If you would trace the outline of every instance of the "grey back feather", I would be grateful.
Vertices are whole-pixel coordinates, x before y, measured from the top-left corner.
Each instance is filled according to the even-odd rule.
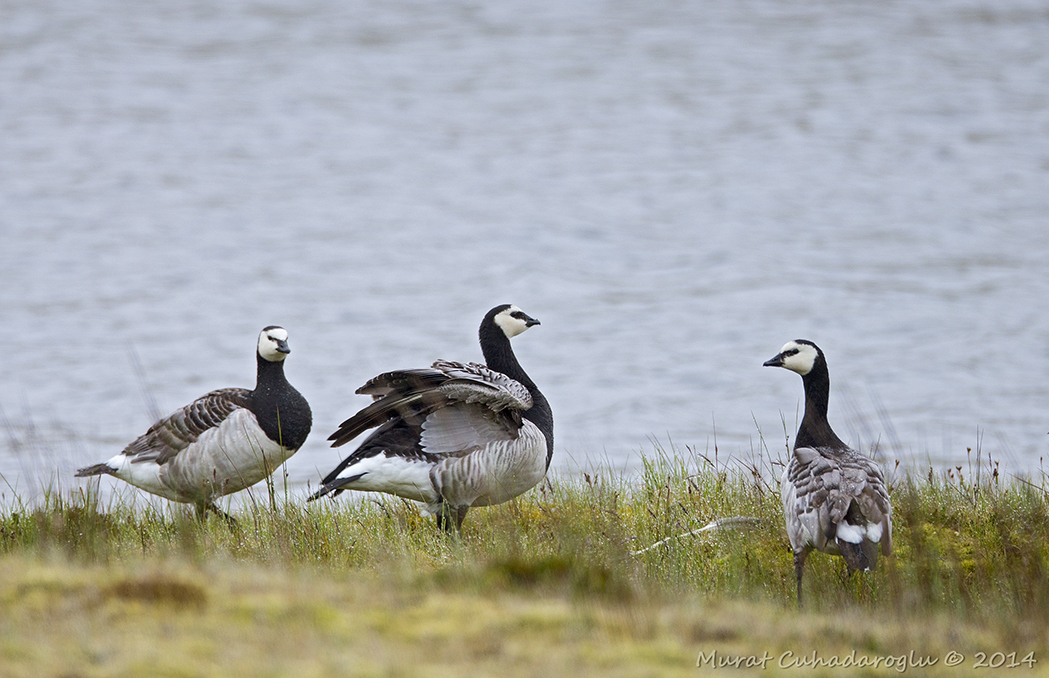
[[[796,499],[793,507],[784,507],[789,511],[795,511],[798,516],[815,511],[818,517],[818,534],[807,535],[817,549],[823,550],[828,542],[834,543],[837,526],[852,512],[850,519],[862,518],[865,523],[883,526],[881,542],[882,553],[891,554],[891,505],[880,467],[873,460],[851,450],[802,447],[794,450],[794,457],[788,465],[785,478],[794,488]],[[797,536],[791,535],[792,544],[796,541]]]

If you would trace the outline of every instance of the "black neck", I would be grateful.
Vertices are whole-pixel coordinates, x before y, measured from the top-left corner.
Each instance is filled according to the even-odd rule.
[[[302,445],[309,433],[312,423],[312,416],[308,403],[285,378],[283,361],[269,362],[257,354],[257,383],[252,395],[252,410],[260,426],[269,438],[289,449],[296,449]]]
[[[522,368],[513,351],[509,339],[501,329],[493,323],[484,323],[480,330],[480,341],[486,364],[489,368],[502,373],[525,386],[532,396],[533,406],[521,414],[523,418],[533,422],[543,433],[547,441],[547,467],[549,467],[553,452],[553,424],[552,411],[546,398]]]
[[[504,374],[526,386],[531,393],[536,390],[535,385],[522,368],[514,353],[509,339],[501,329],[493,323],[486,323],[479,332],[479,337],[483,355],[488,367]]]
[[[284,372],[284,360],[271,362],[265,359],[257,353],[257,384],[256,388],[263,385],[281,385],[288,384]]]
[[[803,377],[805,393],[805,413],[796,437],[795,448],[806,447],[822,447],[838,449],[847,449],[847,445],[840,440],[831,428],[827,418],[830,386],[829,372],[824,360],[817,360],[812,370]]]

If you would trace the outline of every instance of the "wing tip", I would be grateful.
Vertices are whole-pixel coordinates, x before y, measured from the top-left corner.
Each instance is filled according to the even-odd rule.
[[[331,447],[334,448],[340,447],[350,442],[360,435],[361,431],[356,428],[350,428],[343,425],[329,436],[326,440],[331,441]]]
[[[346,490],[345,486],[356,481],[365,475],[363,472],[352,476],[344,477],[326,478],[322,483],[320,488],[306,499],[307,503],[321,498],[330,494],[333,498]]]

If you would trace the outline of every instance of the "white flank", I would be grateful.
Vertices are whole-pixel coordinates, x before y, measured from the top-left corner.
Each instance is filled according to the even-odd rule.
[[[431,464],[418,460],[414,460],[396,456],[388,457],[383,454],[378,454],[361,460],[343,470],[337,478],[351,478],[360,474],[360,478],[344,486],[345,489],[386,492],[412,500],[430,503],[439,501],[430,479]]]
[[[456,506],[479,506],[499,504],[526,492],[542,480],[546,472],[546,438],[532,421],[525,420],[517,439],[493,442],[461,456],[450,456],[444,459],[434,468],[433,477],[440,493],[449,504]]]
[[[115,470],[114,475],[134,486],[174,501],[183,501],[180,493],[164,484],[161,478],[161,466],[152,461],[132,463],[134,457],[128,457],[122,453],[106,461],[107,465]]]
[[[435,464],[394,456],[378,455],[364,459],[343,470],[337,478],[361,477],[343,486],[344,489],[384,492],[427,504],[431,512],[440,506],[441,501],[453,506],[482,506],[502,503],[522,494],[536,485],[546,474],[546,442],[542,432],[531,422],[526,420],[517,439],[497,441],[465,453],[448,454]]]
[[[175,501],[191,502],[203,499],[210,500],[251,486],[267,477],[294,453],[268,438],[258,425],[254,415],[248,409],[237,409],[218,426],[207,430],[193,443],[162,465],[153,461],[135,462],[135,458],[120,454],[105,462],[116,470],[114,475],[137,487]]]

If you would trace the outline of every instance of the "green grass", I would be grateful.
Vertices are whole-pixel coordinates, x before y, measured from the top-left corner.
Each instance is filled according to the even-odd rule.
[[[782,653],[877,657],[909,653],[942,657],[952,649],[968,657],[960,667],[933,666],[933,675],[965,675],[980,653],[1017,652],[1017,661],[1033,650],[1039,664],[1012,669],[1025,675],[1046,673],[1049,659],[1049,507],[1044,479],[1005,481],[990,469],[978,485],[954,469],[948,474],[900,475],[892,489],[895,550],[873,573],[847,576],[841,559],[813,553],[806,567],[806,611],[796,611],[792,564],[777,488],[769,469],[721,468],[699,455],[657,453],[631,478],[607,470],[578,477],[555,477],[512,503],[470,512],[461,539],[449,539],[407,502],[375,495],[310,503],[261,490],[236,513],[237,528],[213,517],[201,526],[189,508],[157,502],[144,506],[121,495],[104,505],[86,489],[46,495],[40,506],[5,508],[0,519],[0,676],[537,675],[694,675],[705,670],[747,676],[745,669],[696,669],[697,654],[772,655],[771,670]],[[750,515],[760,520],[752,529],[723,529],[687,536],[714,519]],[[896,673],[881,666],[868,675]]]

